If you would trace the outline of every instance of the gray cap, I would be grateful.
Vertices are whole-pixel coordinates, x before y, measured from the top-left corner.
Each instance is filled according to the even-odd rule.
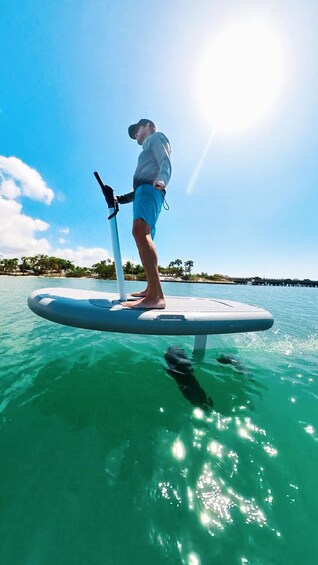
[[[135,139],[136,134],[140,126],[144,126],[148,124],[148,122],[151,126],[156,127],[153,121],[152,120],[143,118],[144,119],[140,119],[138,123],[130,125],[128,129],[128,133],[131,138],[134,139]]]

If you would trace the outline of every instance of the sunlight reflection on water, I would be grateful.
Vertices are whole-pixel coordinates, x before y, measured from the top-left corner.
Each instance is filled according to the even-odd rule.
[[[87,542],[87,523],[91,523],[93,533],[87,543],[94,556],[102,556],[105,562],[121,562],[116,552],[123,534],[128,546],[137,548],[131,563],[140,563],[140,553],[147,555],[149,563],[160,563],[163,557],[169,562],[195,565],[209,563],[261,563],[292,562],[295,555],[301,560],[296,540],[303,522],[302,536],[309,548],[316,543],[309,534],[317,517],[313,496],[316,480],[311,468],[317,460],[317,365],[318,337],[312,314],[315,305],[313,294],[306,290],[236,288],[172,285],[173,291],[234,299],[259,304],[273,312],[276,324],[271,332],[210,337],[205,361],[192,365],[196,378],[213,401],[213,408],[207,411],[190,404],[167,373],[163,356],[169,345],[176,343],[191,356],[193,339],[134,336],[83,331],[51,324],[36,317],[26,308],[25,299],[31,287],[41,281],[12,281],[14,297],[10,304],[8,291],[4,295],[1,329],[0,384],[1,438],[4,453],[2,485],[6,516],[16,516],[14,529],[8,533],[7,522],[2,524],[2,540],[6,548],[27,543],[26,516],[36,529],[52,540],[43,562],[49,563],[56,536],[69,530],[79,544]],[[299,301],[297,292],[311,298],[304,302],[309,308],[302,324],[300,308],[291,316]],[[64,286],[88,288],[90,281],[63,281]],[[217,360],[220,354],[234,360],[233,364],[221,365]],[[61,551],[68,556],[69,541],[67,537]],[[100,290],[108,286],[99,280],[95,285]],[[63,496],[73,505],[68,513]],[[79,534],[78,515],[85,525]],[[43,508],[43,499],[49,499],[51,504]],[[110,543],[104,542],[108,531]]]
[[[159,465],[152,479],[151,493],[154,498],[182,511],[183,520],[194,531],[200,527],[212,537],[219,537],[230,528],[242,528],[243,523],[266,530],[272,535],[279,537],[280,533],[273,523],[272,515],[273,495],[266,477],[266,460],[262,457],[262,466],[257,453],[265,453],[269,460],[279,452],[268,442],[266,431],[252,422],[252,418],[239,416],[223,417],[215,411],[206,416],[195,408],[191,419],[184,425],[182,433],[175,437],[171,435],[167,445],[167,436],[163,442],[160,434],[157,444]],[[184,563],[189,563],[189,546],[180,541],[178,547]],[[165,521],[152,525],[153,531],[162,532],[165,528]],[[198,561],[204,560],[198,547],[193,553]],[[186,534],[180,530],[179,539],[183,541]],[[247,435],[239,433],[243,429],[248,431]],[[243,462],[249,461],[249,469]],[[269,510],[271,518],[270,522],[267,514]],[[162,506],[161,517],[165,514]],[[166,449],[161,449],[165,443]]]

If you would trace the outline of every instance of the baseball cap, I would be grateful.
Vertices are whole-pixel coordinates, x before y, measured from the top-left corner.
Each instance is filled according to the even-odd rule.
[[[153,121],[152,120],[143,118],[144,119],[141,119],[135,124],[130,125],[128,129],[128,133],[131,138],[134,139],[135,139],[136,132],[137,132],[140,126],[144,126],[148,124],[148,122],[151,126],[156,127]]]

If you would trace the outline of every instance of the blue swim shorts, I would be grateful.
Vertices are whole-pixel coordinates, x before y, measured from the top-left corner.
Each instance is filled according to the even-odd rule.
[[[133,219],[135,220],[141,218],[150,226],[152,239],[154,239],[156,228],[155,228],[162,206],[165,192],[154,188],[151,184],[145,184],[139,186],[136,188],[133,202]]]

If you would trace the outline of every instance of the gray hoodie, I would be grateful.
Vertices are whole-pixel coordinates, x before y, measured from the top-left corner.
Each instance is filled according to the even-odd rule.
[[[133,179],[133,183],[134,191],[118,197],[118,202],[122,204],[130,202],[134,199],[134,192],[137,187],[142,184],[152,184],[156,180],[163,181],[166,187],[171,177],[171,160],[170,162],[171,147],[168,139],[162,132],[155,132],[145,139],[142,146],[142,151],[139,156],[136,170]]]

